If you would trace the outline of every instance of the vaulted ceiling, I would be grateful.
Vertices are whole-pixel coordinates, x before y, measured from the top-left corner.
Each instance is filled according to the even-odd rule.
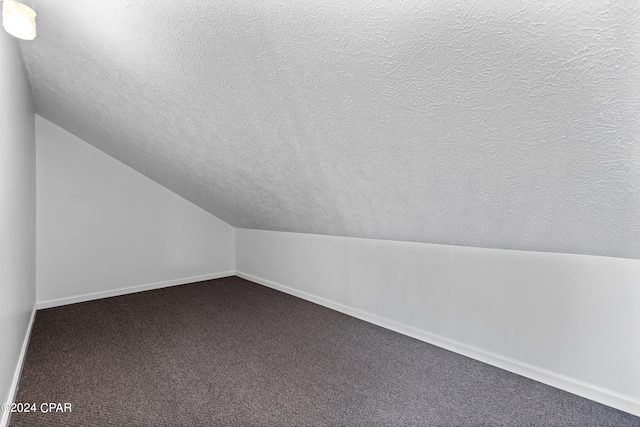
[[[20,42],[35,100],[37,113],[236,227],[500,248],[563,252],[640,258],[640,3],[635,0],[478,0],[340,0],[137,0],[35,0],[39,36],[32,42]]]

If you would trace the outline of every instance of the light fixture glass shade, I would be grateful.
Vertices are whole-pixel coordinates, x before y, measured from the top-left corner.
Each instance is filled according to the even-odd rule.
[[[11,0],[3,0],[3,26],[8,33],[18,38],[26,40],[33,40],[36,35],[36,25],[35,20],[36,14],[34,10],[27,6],[18,2]]]

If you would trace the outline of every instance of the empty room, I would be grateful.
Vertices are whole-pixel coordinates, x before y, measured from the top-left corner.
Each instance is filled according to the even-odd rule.
[[[1,0],[3,26],[0,39],[0,427],[225,426],[640,426],[640,3],[636,0],[180,0]]]

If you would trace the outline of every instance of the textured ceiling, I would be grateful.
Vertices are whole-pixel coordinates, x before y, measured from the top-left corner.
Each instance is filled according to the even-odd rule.
[[[566,252],[640,258],[640,1],[557,0],[455,0],[370,1],[284,0],[153,1],[95,0],[37,1],[38,38],[21,44],[38,113],[236,227],[514,249]]]

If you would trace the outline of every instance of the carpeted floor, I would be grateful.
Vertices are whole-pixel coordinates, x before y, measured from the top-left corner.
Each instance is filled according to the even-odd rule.
[[[640,426],[640,418],[576,396],[247,281],[232,277],[43,310],[37,312],[16,402],[36,403],[38,412],[12,415],[10,426],[87,427],[130,426],[544,426]],[[43,413],[39,408],[43,402],[70,403],[73,412]]]

